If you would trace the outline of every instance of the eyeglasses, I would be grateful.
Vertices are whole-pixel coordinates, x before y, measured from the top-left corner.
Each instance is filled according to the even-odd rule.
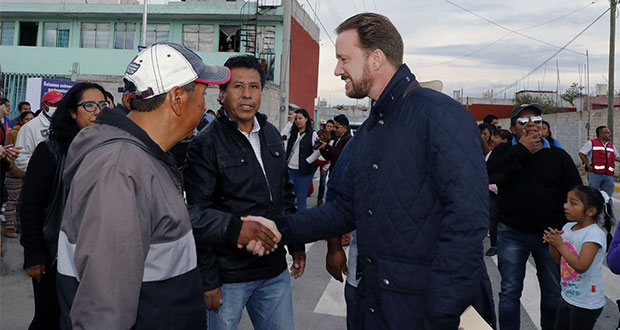
[[[535,124],[539,124],[542,123],[542,116],[538,115],[533,116],[516,118],[518,119],[516,121],[520,126],[524,126],[528,124],[530,120]]]
[[[81,106],[88,112],[93,112],[97,110],[97,109],[102,110],[107,107],[109,107],[109,103],[107,101],[103,101],[98,103],[93,101],[87,101],[76,105],[79,106],[77,107]]]

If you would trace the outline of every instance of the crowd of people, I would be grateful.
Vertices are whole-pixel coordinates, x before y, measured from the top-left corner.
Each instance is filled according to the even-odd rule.
[[[306,268],[305,243],[327,239],[326,270],[340,282],[346,277],[347,329],[457,329],[462,311],[472,305],[491,327],[506,330],[520,328],[520,299],[528,257],[534,257],[541,294],[541,329],[592,329],[605,303],[601,271],[605,257],[612,272],[620,273],[620,231],[612,240],[613,214],[611,203],[615,162],[620,160],[605,126],[578,153],[586,166],[590,187],[584,186],[575,164],[552,133],[537,104],[520,105],[512,111],[509,130],[498,127],[498,118],[489,114],[479,126],[461,105],[446,95],[421,86],[403,60],[403,39],[388,18],[370,12],[348,18],[337,29],[335,74],[343,80],[347,97],[373,99],[370,116],[352,137],[347,116],[337,115],[317,131],[306,109],[297,109],[281,132],[259,111],[266,78],[259,61],[251,55],[232,56],[221,66],[211,66],[183,45],[156,42],[139,53],[128,65],[123,80],[125,91],[119,103],[97,83],[78,82],[65,95],[55,90],[43,94],[40,110],[34,113],[26,101],[19,104],[19,116],[9,121],[9,100],[0,98],[0,151],[6,238],[19,237],[24,250],[24,270],[32,279],[36,311],[29,329],[237,329],[245,308],[256,330],[294,329],[291,277],[300,279]],[[497,255],[501,281],[497,314],[483,255]],[[204,95],[208,84],[219,85],[220,110],[207,114]],[[317,207],[307,209],[307,199],[316,173],[319,177]],[[482,240],[490,233],[490,248],[484,253]],[[287,270],[286,253],[290,253],[293,263]]]

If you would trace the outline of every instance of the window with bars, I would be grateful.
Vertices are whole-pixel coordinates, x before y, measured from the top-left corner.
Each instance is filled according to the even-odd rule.
[[[183,26],[183,41],[185,46],[192,50],[197,51],[213,51],[214,43],[213,44],[214,36],[214,25],[196,25],[188,24]]]
[[[15,23],[14,21],[0,21],[0,45],[13,45],[14,41]]]
[[[109,48],[109,41],[110,23],[82,23],[81,30],[81,48]]]
[[[147,24],[146,41],[146,47],[154,43],[159,42],[169,41],[170,28],[170,24]]]
[[[135,28],[136,30],[135,23],[115,23],[114,30],[114,49],[134,49]]]
[[[70,23],[68,22],[45,22],[44,25],[43,38],[43,47],[69,47]]]
[[[251,26],[246,26],[246,31],[248,31],[248,41],[246,44],[246,51],[250,53],[255,53],[255,46],[258,54],[275,54],[275,36],[276,26],[268,26],[260,25],[256,27],[256,37],[252,31],[253,27]]]

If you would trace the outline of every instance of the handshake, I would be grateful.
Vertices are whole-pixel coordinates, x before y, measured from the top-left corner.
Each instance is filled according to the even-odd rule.
[[[237,240],[237,246],[241,248],[245,247],[247,251],[260,256],[266,255],[273,251],[277,248],[282,236],[277,227],[273,221],[263,217],[252,216],[240,217],[243,222],[239,236]]]

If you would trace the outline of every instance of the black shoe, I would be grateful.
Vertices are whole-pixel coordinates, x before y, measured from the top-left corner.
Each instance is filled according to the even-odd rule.
[[[491,247],[486,251],[485,255],[489,257],[493,256],[497,254],[497,248],[495,247]]]

